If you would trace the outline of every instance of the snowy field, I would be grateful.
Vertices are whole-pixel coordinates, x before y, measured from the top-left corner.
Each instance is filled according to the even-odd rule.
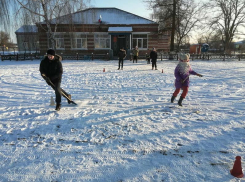
[[[55,112],[55,106],[50,106],[50,99],[54,92],[41,77],[39,71],[39,60],[33,61],[0,61],[0,68],[0,165],[0,181],[23,182],[32,181],[39,182],[48,181],[67,182],[88,181],[111,182],[200,182],[204,181],[213,182],[227,182],[244,181],[244,179],[238,179],[230,175],[236,156],[242,156],[242,167],[245,168],[245,76],[245,61],[191,61],[192,69],[205,76],[201,78],[191,75],[189,92],[181,108],[177,106],[177,103],[171,104],[170,99],[174,90],[174,71],[177,61],[158,61],[158,70],[151,70],[151,66],[143,59],[136,64],[126,60],[124,64],[124,70],[118,70],[118,61],[63,61],[64,73],[61,87],[72,95],[73,100],[79,105],[75,106],[70,105],[62,97],[62,107],[59,112]]]

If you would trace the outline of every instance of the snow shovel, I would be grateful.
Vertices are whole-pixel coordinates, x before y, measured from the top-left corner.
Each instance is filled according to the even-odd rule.
[[[64,93],[63,89],[61,87],[60,90],[61,88],[61,93],[63,97],[65,97],[68,101],[69,99],[69,102],[75,105],[78,105],[73,101],[65,94]],[[54,90],[55,88],[55,86],[52,82],[47,76],[42,74],[42,76],[50,85]]]

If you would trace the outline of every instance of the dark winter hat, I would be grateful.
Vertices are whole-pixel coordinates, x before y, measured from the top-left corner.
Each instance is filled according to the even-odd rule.
[[[47,52],[47,55],[51,55],[55,56],[55,51],[53,49],[49,49]]]

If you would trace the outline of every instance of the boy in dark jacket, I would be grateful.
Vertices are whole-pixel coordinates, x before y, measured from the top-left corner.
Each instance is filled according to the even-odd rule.
[[[126,50],[125,52],[124,48],[121,48],[119,51],[118,55],[119,61],[119,66],[118,70],[120,70],[120,65],[122,70],[123,70],[123,60],[125,59],[126,55]]]
[[[62,91],[64,95],[70,99],[71,99],[71,95],[66,93],[63,89],[60,88],[61,81],[63,72],[63,69],[60,56],[55,54],[55,52],[53,49],[49,49],[47,52],[47,56],[41,61],[39,70],[41,74],[42,77],[44,78],[48,85],[49,85],[55,90],[56,100],[56,109],[54,110],[60,110],[61,106],[61,99]],[[51,81],[54,84],[52,85],[51,86]],[[68,99],[68,103],[70,104],[70,102]]]
[[[155,48],[154,47],[150,54],[150,57],[152,61],[152,70],[153,70],[155,66],[155,70],[157,70],[157,64],[156,66],[157,58],[157,53]]]

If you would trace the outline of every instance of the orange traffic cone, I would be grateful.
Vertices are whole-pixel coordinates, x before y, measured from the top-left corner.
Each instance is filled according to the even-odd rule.
[[[242,171],[241,161],[241,157],[240,156],[236,156],[236,159],[234,163],[233,169],[230,170],[231,175],[233,175],[233,176],[238,178],[242,178],[244,175]]]
[[[105,72],[105,68],[103,68],[103,72]]]

